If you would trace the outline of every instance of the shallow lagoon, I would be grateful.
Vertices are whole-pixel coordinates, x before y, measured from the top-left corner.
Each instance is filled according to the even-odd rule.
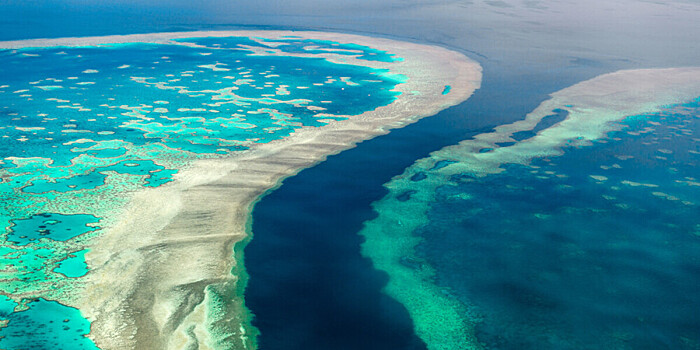
[[[18,301],[40,297],[47,298],[23,305],[0,319],[6,321],[4,345],[9,348],[26,343],[34,328],[48,327],[54,321],[41,319],[42,315],[76,323],[83,335],[88,332],[79,311],[50,300],[74,293],[74,286],[89,271],[85,261],[86,246],[99,231],[101,219],[112,223],[119,218],[113,216],[131,192],[141,187],[158,187],[170,182],[179,169],[195,159],[215,157],[246,149],[251,145],[283,138],[302,126],[322,126],[335,119],[345,119],[392,102],[399,93],[391,90],[404,79],[385,70],[331,62],[318,57],[291,57],[270,48],[271,55],[255,55],[241,44],[251,40],[217,38],[208,42],[217,42],[228,48],[189,47],[175,44],[114,44],[94,46],[1,50],[0,112],[5,121],[0,130],[3,142],[0,148],[0,197],[3,201],[0,223],[5,228],[0,247],[0,258],[6,268],[0,274],[0,290]],[[355,45],[342,51],[345,56],[376,60],[397,60],[393,55],[363,46]],[[78,348],[85,337],[59,339],[36,336],[36,346],[48,346],[54,342]],[[294,51],[303,51],[306,46],[314,47],[314,41],[309,40],[293,45]],[[323,41],[317,45],[334,46],[332,42]]]
[[[8,326],[0,329],[0,346],[6,349],[60,349],[93,350],[98,349],[92,341],[86,337],[90,330],[90,323],[82,317],[76,309],[65,306],[57,302],[39,299],[26,304],[27,310],[6,313],[2,312],[6,310],[0,310],[0,317],[9,321]]]

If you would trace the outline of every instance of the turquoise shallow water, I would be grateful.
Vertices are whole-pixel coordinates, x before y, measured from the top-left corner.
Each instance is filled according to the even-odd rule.
[[[71,253],[66,259],[59,262],[57,267],[53,271],[64,275],[70,278],[75,278],[84,276],[88,272],[88,268],[85,259],[85,254],[89,251],[86,249]]]
[[[99,227],[87,225],[96,223],[100,220],[92,215],[82,214],[70,215],[43,213],[24,219],[13,220],[7,236],[7,241],[19,245],[26,245],[41,238],[45,238],[56,241],[65,241],[79,235],[98,229]]]
[[[0,308],[0,316],[8,320],[8,325],[0,330],[0,346],[4,349],[56,349],[69,350],[98,349],[92,341],[84,336],[90,333],[90,323],[82,317],[76,309],[65,306],[57,302],[40,299],[29,302],[26,310],[3,314]]]
[[[180,45],[138,43],[77,47],[64,47],[0,50],[0,139],[0,228],[0,261],[5,268],[0,271],[0,293],[38,300],[9,313],[4,304],[1,320],[9,321],[0,347],[12,349],[33,336],[48,346],[57,339],[32,333],[35,327],[58,332],[67,327],[81,337],[61,338],[61,345],[79,349],[89,328],[77,310],[59,304],[50,299],[72,293],[74,283],[89,272],[85,260],[86,248],[105,222],[114,222],[113,211],[126,203],[124,193],[143,187],[157,187],[171,182],[178,169],[199,158],[217,157],[246,149],[253,145],[283,138],[302,126],[322,126],[333,120],[344,119],[391,103],[399,93],[391,90],[405,78],[385,70],[355,65],[332,63],[321,57],[291,57],[291,53],[318,54],[332,53],[367,61],[394,62],[402,59],[386,52],[358,45],[286,38],[277,41],[245,38],[197,38],[180,40]],[[72,326],[53,326],[53,318],[75,322]],[[250,46],[266,49],[264,55],[251,55]]]
[[[620,124],[621,130],[610,133],[590,146],[564,147],[562,157],[537,158],[529,165],[505,165],[502,173],[479,178],[466,173],[456,175],[437,188],[425,225],[413,233],[420,238],[415,258],[403,261],[405,266],[418,271],[430,266],[434,272],[434,282],[446,296],[462,303],[469,312],[462,315],[475,326],[475,335],[485,349],[696,349],[700,344],[700,318],[695,311],[699,309],[700,263],[696,253],[700,250],[700,174],[697,169],[700,161],[700,102],[667,107],[660,113],[630,117]],[[402,202],[417,200],[409,189],[397,194]],[[411,177],[412,182],[428,181],[424,172]],[[552,116],[547,124],[563,116],[559,113]]]

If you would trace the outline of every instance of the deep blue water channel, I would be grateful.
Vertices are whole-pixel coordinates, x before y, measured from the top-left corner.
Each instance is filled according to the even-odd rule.
[[[376,216],[369,205],[387,194],[382,185],[415,161],[431,152],[502,124],[521,119],[551,93],[572,84],[611,70],[612,68],[575,66],[544,71],[513,72],[494,62],[485,61],[483,86],[466,102],[384,136],[365,142],[289,179],[278,189],[270,193],[257,204],[253,213],[253,238],[245,249],[245,265],[250,277],[245,297],[247,305],[255,315],[253,323],[262,332],[258,342],[261,350],[282,349],[425,349],[423,342],[414,334],[411,320],[402,305],[381,293],[388,276],[374,269],[369,261],[360,255],[361,238],[358,234],[363,222]]]

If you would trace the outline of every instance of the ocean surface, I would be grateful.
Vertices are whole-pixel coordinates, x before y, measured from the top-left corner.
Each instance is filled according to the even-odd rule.
[[[28,3],[10,0],[0,21],[0,39],[126,34],[140,32],[240,28],[309,29],[366,33],[445,45],[465,52],[484,66],[484,83],[469,101],[436,115],[357,146],[293,177],[257,204],[253,217],[255,236],[244,253],[250,278],[246,300],[261,331],[261,349],[375,348],[408,349],[426,347],[414,334],[412,322],[401,305],[381,292],[388,278],[360,254],[362,223],[377,217],[370,205],[389,193],[381,186],[428,153],[522,118],[553,92],[594,76],[623,68],[697,66],[698,34],[697,8],[687,1],[649,2],[639,1],[559,3],[542,1],[435,2],[429,1],[304,1],[285,3],[264,0],[250,3],[202,1],[199,8],[173,0],[126,6],[116,1],[102,6],[46,1]],[[572,348],[697,349],[698,317],[692,314],[698,302],[697,238],[691,221],[698,216],[697,207],[683,204],[697,198],[692,154],[682,150],[699,151],[687,132],[697,133],[697,118],[684,125],[670,108],[663,116],[640,116],[626,121],[623,130],[588,148],[568,149],[563,157],[535,161],[536,168],[511,167],[503,174],[442,189],[429,212],[430,223],[415,233],[424,239],[418,252],[436,271],[434,283],[475,312],[477,337],[487,349],[568,349]],[[33,235],[7,235],[16,248],[0,248],[2,256],[22,250],[24,264],[43,264],[54,251],[26,249]],[[69,340],[86,331],[74,309],[60,310],[61,318],[35,318],[27,327],[72,319],[69,329],[47,328]],[[83,273],[79,246],[54,270],[69,277]],[[0,296],[0,319],[23,320],[37,313],[13,312],[17,304]],[[81,230],[93,230],[103,218],[89,216],[75,217]],[[28,304],[30,311],[54,310],[56,305],[41,298]],[[15,217],[28,227],[39,222],[38,212]],[[655,132],[629,135],[650,126]],[[102,154],[121,153],[116,146]],[[145,186],[144,175],[133,175]]]
[[[282,186],[262,199],[253,211],[253,239],[245,248],[245,262],[249,277],[245,301],[255,315],[253,324],[261,330],[259,341],[261,349],[387,349],[424,349],[426,345],[415,336],[406,309],[381,292],[387,282],[387,275],[372,269],[370,261],[359,252],[363,240],[358,234],[364,222],[377,216],[369,204],[387,195],[383,184],[412,164],[415,159],[425,157],[430,152],[486,131],[499,124],[521,119],[552,92],[568,86],[566,79],[530,79],[532,89],[524,90],[510,82],[503,71],[489,75],[495,65],[484,64],[485,79],[480,89],[464,103],[408,126],[394,130],[387,136],[366,141],[286,180]],[[575,82],[595,76],[596,70],[571,67],[565,71],[551,71],[553,75],[568,73],[568,82]],[[513,96],[508,104],[497,103],[507,96]]]

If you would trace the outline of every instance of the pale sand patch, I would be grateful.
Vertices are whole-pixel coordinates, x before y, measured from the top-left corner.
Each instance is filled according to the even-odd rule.
[[[3,48],[98,45],[107,43],[150,42],[175,44],[169,39],[214,36],[241,36],[275,38],[292,34],[308,39],[329,40],[364,45],[394,53],[405,60],[391,63],[358,60],[347,56],[324,54],[328,61],[389,69],[408,78],[407,82],[398,85],[396,89],[403,93],[391,105],[318,128],[301,128],[286,139],[258,146],[227,158],[197,161],[177,175],[175,182],[155,189],[145,189],[131,195],[131,204],[122,211],[120,221],[95,240],[86,257],[91,270],[84,280],[78,297],[66,304],[78,307],[92,323],[91,336],[102,349],[182,349],[194,344],[201,348],[222,348],[203,327],[209,317],[206,302],[215,290],[238,291],[240,295],[226,295],[232,299],[221,325],[228,329],[227,347],[240,348],[255,347],[254,335],[237,283],[244,272],[232,257],[235,244],[247,237],[250,211],[255,201],[266,191],[280,185],[281,180],[356,144],[440,111],[465,100],[481,85],[481,67],[460,53],[438,47],[355,35],[315,32],[256,31],[220,32],[165,33],[85,38],[43,39],[0,43]],[[449,94],[441,95],[445,85],[453,87]],[[241,256],[237,245],[235,256]]]
[[[633,187],[641,187],[639,186],[646,187],[654,188],[659,186],[655,184],[643,183],[641,183],[627,180],[623,180],[622,182],[621,180],[621,184],[627,185]]]
[[[681,199],[663,192],[655,191],[657,192],[652,192],[652,195],[659,197],[664,198],[671,201],[678,201]]]

